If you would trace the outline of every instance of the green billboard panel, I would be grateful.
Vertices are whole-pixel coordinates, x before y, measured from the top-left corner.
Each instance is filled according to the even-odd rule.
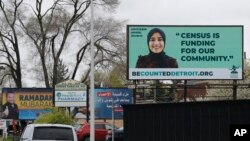
[[[235,79],[243,79],[243,26],[201,26],[185,26],[151,25],[127,25],[128,67],[128,79],[132,80],[147,79],[164,79],[168,80],[173,79]]]

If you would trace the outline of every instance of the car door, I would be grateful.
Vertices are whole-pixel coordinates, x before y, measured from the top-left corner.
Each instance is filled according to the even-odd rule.
[[[105,124],[95,124],[95,139],[98,140],[103,140],[104,141],[106,138],[107,132],[108,132],[106,128],[105,129]]]

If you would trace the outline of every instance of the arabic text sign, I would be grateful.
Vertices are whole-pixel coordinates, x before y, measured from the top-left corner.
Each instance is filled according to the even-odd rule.
[[[133,91],[130,89],[95,89],[95,114],[97,118],[112,118],[112,106],[114,106],[115,118],[122,118],[123,116],[123,110],[121,105],[124,104],[132,104],[132,99]]]

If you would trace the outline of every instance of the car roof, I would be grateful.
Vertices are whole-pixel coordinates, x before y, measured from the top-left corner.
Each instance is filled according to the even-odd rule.
[[[111,124],[108,122],[95,122],[95,124]],[[87,122],[85,123],[82,124],[91,124]]]
[[[72,128],[72,126],[71,125],[59,124],[30,124],[26,126],[40,127],[61,127]]]

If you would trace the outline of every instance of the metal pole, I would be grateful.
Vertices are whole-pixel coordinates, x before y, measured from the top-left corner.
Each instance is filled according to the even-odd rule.
[[[91,93],[90,102],[90,141],[95,141],[95,125],[94,127],[95,121],[95,105],[94,100],[95,102],[94,95],[94,43],[93,28],[94,24],[93,20],[94,14],[93,4],[93,0],[91,0],[91,24],[90,22],[91,27],[90,31],[91,37],[91,45],[90,43],[91,51],[91,63],[90,80],[90,84],[91,90],[90,95]]]
[[[114,141],[114,99],[112,95],[112,127],[113,125],[112,130],[112,141]]]
[[[154,95],[154,103],[158,102],[157,101],[156,92],[157,94],[157,87],[158,83],[157,85],[157,80],[155,80],[155,84]]]
[[[233,80],[233,100],[237,100],[237,80]]]
[[[87,114],[86,112],[87,117],[86,118],[88,119],[86,119],[88,123],[90,119],[90,114],[89,116],[90,112],[89,114],[90,104],[90,99],[89,101],[90,97],[89,99],[90,95],[90,92],[89,94],[90,88],[89,90],[89,85],[87,85],[87,106],[86,104],[87,108]]]
[[[184,102],[186,102],[187,98],[187,80],[184,80]]]
[[[136,80],[133,80],[133,83],[135,87],[133,90],[133,103],[136,104],[136,97],[137,87]]]

